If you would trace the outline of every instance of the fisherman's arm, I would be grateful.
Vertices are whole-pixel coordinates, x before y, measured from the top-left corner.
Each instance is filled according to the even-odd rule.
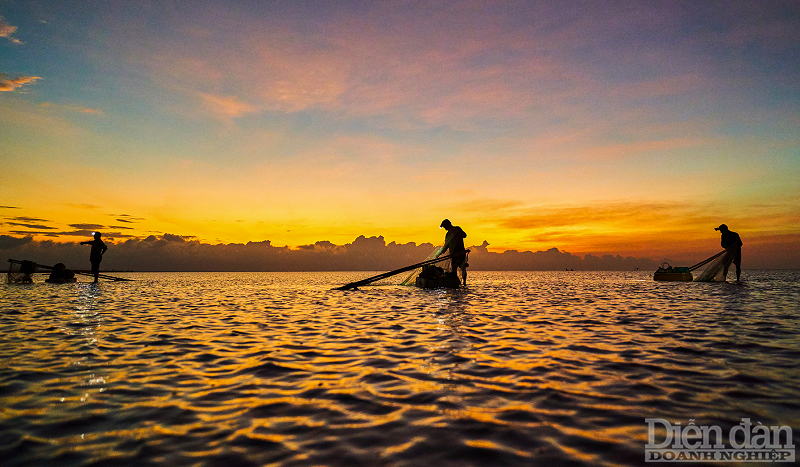
[[[440,249],[436,257],[437,258],[441,256],[447,251],[449,250],[453,239],[449,237],[449,234],[446,238],[444,243]]]

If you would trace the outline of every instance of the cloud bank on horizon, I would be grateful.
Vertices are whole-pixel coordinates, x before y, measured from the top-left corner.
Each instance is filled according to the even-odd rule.
[[[383,235],[398,242],[439,242],[438,223],[447,216],[496,250],[551,250],[656,258],[708,251],[717,242],[713,227],[725,221],[753,245],[796,245],[800,232],[800,81],[800,4],[774,0],[763,2],[569,2],[364,2],[148,1],[133,10],[123,1],[90,2],[94,15],[81,15],[72,3],[0,3],[0,46],[5,57],[0,76],[0,125],[7,130],[0,152],[2,204],[20,209],[0,209],[0,234],[67,241],[101,226],[113,238],[142,240],[160,232],[177,232],[210,245],[266,240],[295,247],[323,240],[343,244],[359,236]]]
[[[387,244],[383,237],[359,237],[343,246],[323,241],[294,248],[273,246],[270,241],[212,245],[170,234],[165,234],[159,237],[151,236],[143,240],[132,239],[110,244],[111,248],[104,258],[103,267],[109,269],[155,272],[170,271],[384,271],[415,264],[425,259],[435,248],[433,244],[400,244],[393,242]],[[489,252],[485,243],[470,247],[471,270],[614,270],[655,269],[658,263],[650,259],[607,255],[601,257],[592,255],[578,256],[554,249],[536,252],[507,251],[502,253]],[[16,259],[27,259],[45,265],[52,265],[61,262],[73,269],[80,269],[87,264],[87,249],[76,242],[35,241],[30,237],[18,238],[0,234],[0,250]]]
[[[159,236],[151,235],[144,239],[112,237],[104,239],[110,248],[104,257],[103,267],[108,269],[142,271],[385,271],[418,263],[426,258],[436,246],[430,243],[387,243],[382,236],[368,237],[360,236],[351,242],[339,245],[324,240],[294,248],[273,245],[270,241],[220,244],[209,244],[188,236],[164,234]],[[542,252],[507,250],[501,253],[489,251],[489,243],[485,240],[480,244],[472,245],[469,259],[471,270],[484,271],[553,271],[569,269],[579,271],[655,270],[664,260],[675,266],[690,266],[720,251],[720,247],[657,259],[607,254],[599,255],[588,254],[578,255],[554,248]],[[63,262],[73,269],[85,268],[88,262],[87,249],[78,242],[37,241],[30,237],[19,237],[0,235],[0,251],[13,259],[24,259],[47,265]],[[775,242],[763,244],[746,244],[744,264],[746,269],[783,269],[786,261],[800,262],[800,251],[789,249],[784,245]],[[92,232],[85,231],[87,239]]]

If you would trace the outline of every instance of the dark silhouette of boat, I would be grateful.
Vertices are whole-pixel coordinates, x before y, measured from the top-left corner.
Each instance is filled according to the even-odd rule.
[[[672,267],[665,261],[654,274],[654,280],[659,281],[692,281],[693,277],[689,267]]]
[[[77,282],[76,274],[90,276],[94,275],[85,271],[79,271],[67,269],[63,263],[59,263],[52,267],[35,263],[27,260],[20,260],[8,259],[9,267],[7,278],[7,283],[33,283],[32,275],[36,273],[41,273],[50,272],[50,276],[44,282],[56,284],[73,283]],[[133,279],[122,278],[99,273],[99,277],[105,279],[112,281],[132,281]]]
[[[365,285],[405,272],[413,271],[411,278],[415,274],[417,269],[422,269],[412,284],[421,288],[460,288],[461,282],[456,272],[445,272],[444,268],[434,265],[437,263],[443,262],[457,256],[463,255],[463,253],[456,254],[446,255],[436,258],[429,259],[420,263],[408,266],[374,276],[358,281],[346,284],[333,290],[352,290]],[[404,281],[402,285],[413,285]],[[464,252],[468,255],[470,249]]]
[[[709,263],[725,254],[727,250],[724,250],[701,262],[689,267],[676,267],[670,266],[668,262],[663,262],[656,272],[654,274],[654,280],[659,281],[694,281],[691,271]],[[704,281],[706,273],[705,270],[698,279],[698,281]]]
[[[432,264],[428,265],[422,266],[422,270],[415,280],[415,286],[428,289],[433,288],[457,288],[461,287],[461,281],[456,272],[447,272],[441,267]]]

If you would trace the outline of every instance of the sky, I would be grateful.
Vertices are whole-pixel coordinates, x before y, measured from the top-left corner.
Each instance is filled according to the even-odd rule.
[[[169,235],[209,245],[266,241],[291,248],[323,242],[344,246],[360,236],[385,238],[387,242],[442,243],[441,219],[448,218],[468,232],[467,244],[488,244],[488,252],[558,250],[575,254],[701,259],[720,250],[716,226],[723,222],[741,235],[752,265],[797,269],[800,250],[800,4],[795,1],[360,1],[0,1],[0,236],[43,242],[76,242],[98,229],[111,243]]]

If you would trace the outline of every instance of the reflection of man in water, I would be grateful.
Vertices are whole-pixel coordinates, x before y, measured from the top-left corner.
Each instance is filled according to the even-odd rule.
[[[91,241],[81,242],[81,245],[91,245],[90,261],[92,265],[91,271],[94,276],[94,282],[97,283],[99,275],[99,268],[103,255],[107,250],[107,246],[101,239],[101,232],[94,232],[94,240]]]
[[[714,230],[720,231],[721,235],[721,245],[725,250],[733,249],[733,263],[736,267],[737,282],[740,280],[741,270],[741,247],[743,244],[738,233],[729,230],[726,224],[722,224]],[[724,272],[725,278],[727,275],[728,267],[726,266]]]
[[[461,268],[463,280],[463,284],[466,285],[467,274],[466,269],[467,265],[466,260],[466,250],[464,244],[464,239],[467,235],[459,226],[453,226],[450,220],[446,219],[441,223],[440,228],[445,228],[447,231],[444,244],[438,256],[441,256],[444,252],[449,250],[449,254],[456,255],[451,258],[451,265],[453,273],[457,272],[457,268]]]

